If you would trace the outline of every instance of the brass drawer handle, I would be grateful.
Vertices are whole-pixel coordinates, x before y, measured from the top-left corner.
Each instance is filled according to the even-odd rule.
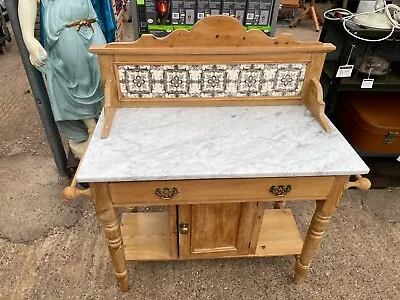
[[[281,185],[277,186],[273,185],[275,186],[271,186],[269,191],[276,196],[281,197],[282,197],[290,192],[292,188],[291,185],[285,185],[287,186]]]
[[[174,196],[178,194],[179,192],[177,188],[173,187],[174,188],[157,188],[155,191],[155,195],[159,196],[161,199],[165,200],[169,200]]]

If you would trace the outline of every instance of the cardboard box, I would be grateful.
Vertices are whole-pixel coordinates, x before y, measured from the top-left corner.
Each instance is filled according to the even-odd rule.
[[[145,0],[146,19],[149,33],[150,33],[158,37],[163,37],[167,35],[172,32],[173,28],[171,21],[171,5],[170,0]],[[161,13],[160,8],[162,6],[166,10],[164,14]]]
[[[246,7],[247,0],[225,0],[227,1],[223,1],[222,12],[223,15],[226,15],[231,16],[235,18],[241,22],[242,24],[244,23]]]
[[[209,3],[210,15],[217,15],[221,14],[222,10],[222,1],[220,0],[209,0]]]
[[[248,0],[246,15],[245,25],[246,25],[248,29],[258,29],[263,31],[267,33],[270,32],[271,28],[270,24],[271,22],[271,17],[273,9],[273,0]]]
[[[196,0],[171,0],[172,2],[172,24],[174,25],[174,29],[184,28],[185,29],[190,29],[192,25],[196,22]]]
[[[222,8],[222,4],[221,0],[197,0],[197,20],[200,20],[207,16],[212,15],[216,15],[221,14]]]
[[[139,26],[139,33],[142,34],[148,33],[148,29],[146,17],[146,10],[144,0],[137,0],[137,7]]]

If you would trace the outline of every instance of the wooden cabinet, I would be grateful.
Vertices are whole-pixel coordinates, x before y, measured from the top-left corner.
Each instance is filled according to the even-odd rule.
[[[266,202],[236,202],[231,203],[196,204],[190,205],[173,205],[161,207],[162,211],[152,212],[126,213],[122,214],[121,227],[125,255],[127,260],[161,260],[255,256],[300,254],[303,242],[290,209],[265,209]]]
[[[297,42],[285,34],[271,41],[262,32],[246,31],[234,18],[223,16],[211,16],[196,24],[190,32],[178,31],[163,39],[144,36],[133,44],[111,44],[90,49],[98,56],[105,87],[104,109],[77,175],[78,182],[90,182],[90,190],[84,193],[93,195],[97,215],[104,225],[104,229],[117,280],[122,290],[130,288],[126,260],[164,260],[225,257],[251,257],[281,255],[297,255],[294,280],[298,282],[305,277],[324,232],[346,186],[368,187],[359,177],[355,183],[348,184],[348,175],[368,173],[368,169],[324,115],[323,94],[319,79],[326,53],[335,49],[331,44]],[[303,242],[290,209],[265,209],[266,201],[282,203],[286,200],[316,200],[316,208],[311,224]],[[121,227],[116,207],[163,206],[163,211],[122,214]],[[75,189],[73,184],[65,193],[67,199],[84,192]],[[162,108],[139,108],[153,106]]]
[[[266,201],[314,199],[325,199],[329,194],[335,179],[334,175],[325,177],[267,178],[156,181],[107,183],[111,200],[114,206],[151,206],[160,205],[164,208],[163,212],[129,213],[123,214],[121,226],[126,258],[130,260],[158,260],[253,256],[300,254],[303,242],[290,209],[265,209]],[[289,188],[279,195],[271,187]]]

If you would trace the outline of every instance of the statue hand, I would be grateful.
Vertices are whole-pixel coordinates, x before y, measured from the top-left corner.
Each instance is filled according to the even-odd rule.
[[[38,68],[44,65],[47,57],[47,53],[38,40],[34,38],[25,41],[25,42],[27,49],[30,55],[30,60],[31,64]]]

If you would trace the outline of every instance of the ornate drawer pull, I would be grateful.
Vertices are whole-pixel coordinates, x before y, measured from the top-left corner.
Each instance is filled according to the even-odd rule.
[[[155,191],[155,195],[159,196],[161,199],[165,200],[169,200],[174,196],[178,194],[179,192],[177,188],[173,187],[174,188],[157,188]]]
[[[287,186],[282,185],[278,185],[280,186],[271,186],[269,191],[276,196],[281,197],[282,197],[290,192],[292,188],[291,189],[291,185],[285,185]]]

